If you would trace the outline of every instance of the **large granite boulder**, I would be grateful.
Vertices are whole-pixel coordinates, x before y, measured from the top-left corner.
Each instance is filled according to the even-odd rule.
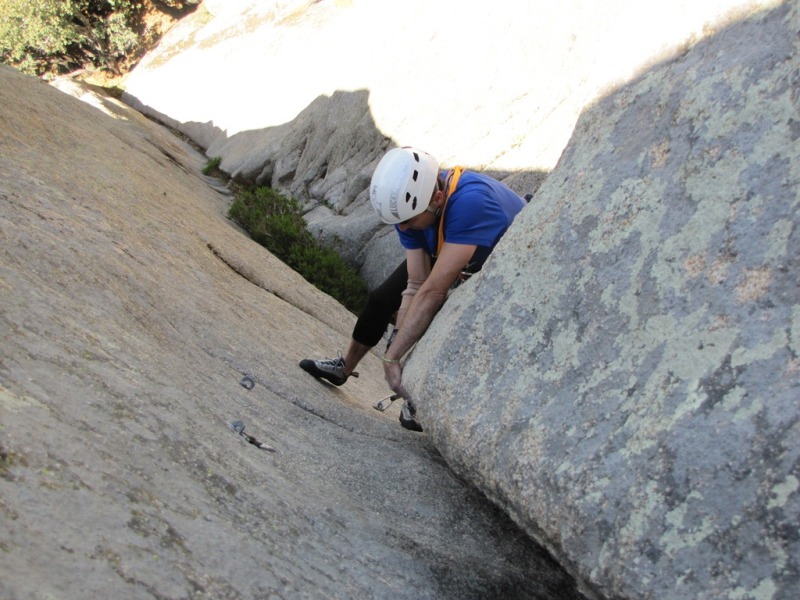
[[[345,599],[581,598],[572,579],[501,512],[446,466],[427,437],[400,429],[397,406],[381,415],[370,404],[387,393],[379,359],[371,354],[360,366],[361,376],[336,389],[304,374],[296,364],[301,357],[334,354],[346,344],[355,317],[240,232],[223,216],[230,201],[200,176],[203,155],[125,106],[66,82],[62,88],[94,105],[79,101],[43,83],[0,65],[0,485],[0,597],[6,599],[72,598]],[[242,419],[247,434],[277,450],[273,453],[249,443],[227,425]]]
[[[800,82],[800,16],[797,2],[782,2],[735,22],[613,91],[585,110],[559,163],[506,236],[482,273],[455,291],[415,351],[406,369],[406,381],[417,399],[422,420],[448,462],[478,486],[603,595],[622,598],[795,599],[800,589]]]

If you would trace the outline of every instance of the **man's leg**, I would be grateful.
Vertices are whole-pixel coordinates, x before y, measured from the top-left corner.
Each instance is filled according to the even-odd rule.
[[[344,357],[321,360],[304,359],[299,366],[314,376],[323,378],[338,386],[343,384],[350,375],[357,376],[354,370],[357,365],[364,357],[382,338],[392,317],[398,310],[408,278],[405,260],[383,283],[370,293],[367,304],[358,319]]]
[[[356,341],[357,340],[351,338],[348,348],[343,358],[345,366],[344,369],[344,373],[346,376],[350,376],[357,365],[370,350],[371,347]]]
[[[392,318],[400,307],[403,292],[406,288],[408,283],[407,262],[403,261],[393,273],[389,275],[383,283],[372,291],[369,295],[367,303],[360,315],[353,330],[351,345],[354,351],[353,357],[356,361],[353,366],[366,355],[367,351],[379,343],[385,333]],[[351,362],[347,361],[349,368]]]

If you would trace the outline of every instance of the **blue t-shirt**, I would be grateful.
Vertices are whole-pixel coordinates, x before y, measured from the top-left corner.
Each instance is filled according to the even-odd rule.
[[[471,270],[478,270],[510,225],[514,218],[525,205],[524,201],[506,185],[488,176],[465,170],[460,177],[456,189],[447,201],[444,212],[444,242],[478,246],[470,264]],[[413,230],[409,229],[404,232],[395,226],[402,245],[407,249],[423,249],[430,255],[435,257],[438,240],[438,220],[433,225],[422,230]]]

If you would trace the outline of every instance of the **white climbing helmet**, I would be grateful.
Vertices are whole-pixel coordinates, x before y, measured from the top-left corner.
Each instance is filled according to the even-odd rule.
[[[396,224],[407,220],[425,211],[429,204],[435,188],[438,175],[438,164],[435,158],[423,151],[409,147],[393,149],[386,153],[379,163],[371,178],[370,197],[373,207],[383,221],[388,224]]]

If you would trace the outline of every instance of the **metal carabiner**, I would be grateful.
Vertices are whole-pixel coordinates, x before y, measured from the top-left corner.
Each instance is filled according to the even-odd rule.
[[[386,410],[391,406],[393,402],[402,397],[398,394],[391,394],[374,403],[373,406],[375,409],[382,412]]]

